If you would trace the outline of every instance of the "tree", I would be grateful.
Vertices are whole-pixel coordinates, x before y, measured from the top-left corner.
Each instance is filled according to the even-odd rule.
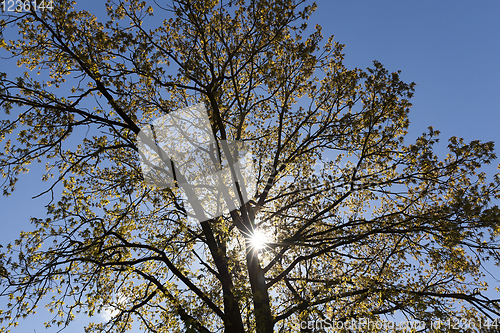
[[[0,314],[7,327],[29,314],[48,296],[55,318],[46,325],[68,325],[78,312],[93,316],[109,307],[115,310],[109,322],[89,325],[89,331],[125,331],[135,319],[146,332],[279,332],[319,330],[308,323],[343,323],[361,318],[373,320],[398,312],[427,323],[433,320],[491,318],[500,315],[499,301],[484,297],[483,266],[489,259],[499,264],[500,211],[494,201],[500,198],[498,173],[490,182],[479,169],[495,159],[493,143],[449,138],[447,157],[440,161],[433,149],[440,132],[431,128],[410,144],[404,144],[414,85],[402,82],[398,72],[389,72],[378,61],[366,70],[345,68],[341,46],[330,38],[324,43],[319,25],[306,37],[308,18],[317,6],[300,0],[267,1],[261,0],[174,0],[171,4],[110,0],[105,4],[109,18],[103,22],[68,0],[59,0],[51,10],[33,9],[5,13],[1,23],[2,33],[18,30],[21,36],[0,44],[25,71],[19,78],[1,72],[0,102],[5,112],[1,123],[3,195],[11,194],[20,174],[27,171],[31,162],[46,163],[48,191],[47,217],[32,219],[33,230],[22,233],[14,245],[9,244],[1,257],[2,294],[10,299],[9,307]],[[145,184],[136,140],[141,128],[172,111],[199,103],[206,107],[216,141],[239,140],[251,147],[256,172],[250,202],[227,214],[194,224],[189,218],[178,186],[161,188]],[[270,237],[262,250],[252,245],[252,237],[259,230]]]

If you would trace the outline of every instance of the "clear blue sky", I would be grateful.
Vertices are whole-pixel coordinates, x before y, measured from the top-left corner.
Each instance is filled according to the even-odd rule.
[[[483,1],[432,1],[426,0],[412,1],[390,0],[346,0],[340,1],[318,0],[318,11],[311,17],[310,24],[320,23],[324,36],[335,35],[335,40],[345,45],[345,63],[348,68],[370,66],[373,60],[379,60],[389,71],[402,70],[402,80],[417,83],[410,120],[410,137],[413,138],[431,125],[441,131],[441,141],[438,148],[446,148],[446,139],[453,135],[463,137],[467,140],[497,141],[496,153],[500,156],[500,105],[498,99],[500,95],[500,19],[500,0]],[[15,238],[20,230],[30,228],[28,220],[30,216],[42,216],[47,198],[32,200],[32,196],[45,188],[38,182],[39,174],[31,173],[21,178],[16,193],[9,197],[0,197],[0,207],[2,228],[0,243],[4,245]],[[57,332],[54,328],[46,330],[40,324],[48,317],[41,315],[20,323],[20,327],[13,332]],[[80,3],[82,7],[91,11],[104,9],[104,1],[88,0]],[[83,332],[81,325],[67,331]],[[495,171],[496,166],[485,169],[490,173]],[[1,71],[7,71],[2,61],[0,65]]]

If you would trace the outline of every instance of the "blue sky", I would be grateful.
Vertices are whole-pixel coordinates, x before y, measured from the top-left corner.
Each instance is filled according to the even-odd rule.
[[[322,26],[324,36],[335,35],[335,40],[345,45],[345,63],[348,68],[356,67],[363,68],[370,66],[373,60],[378,60],[390,71],[402,70],[402,80],[417,83],[410,120],[411,121],[409,138],[413,139],[431,125],[441,131],[441,140],[437,150],[444,152],[447,138],[451,136],[463,137],[467,141],[475,139],[498,142],[496,152],[500,156],[500,105],[498,99],[500,95],[500,40],[498,36],[500,32],[500,1],[437,1],[365,0],[337,1],[319,0],[317,12],[310,19],[310,24],[318,23]],[[21,230],[30,229],[29,216],[42,217],[48,197],[34,200],[30,198],[46,188],[39,181],[40,173],[34,172],[21,177],[17,190],[11,197],[0,197],[0,206],[2,229],[0,244],[4,245],[13,240]],[[24,321],[14,332],[57,332],[54,328],[45,331],[41,323],[49,317],[38,314],[35,318]],[[88,0],[80,6],[92,12],[95,8],[104,9],[104,1]],[[484,169],[490,174],[495,173],[496,165]],[[84,331],[77,325],[71,331]],[[1,71],[7,70],[0,62]]]
[[[403,80],[417,83],[410,120],[410,134],[420,134],[429,124],[442,131],[442,139],[455,135],[463,137],[467,140],[477,139],[500,142],[500,133],[497,129],[500,122],[500,106],[497,100],[500,90],[500,65],[498,61],[500,50],[500,19],[500,1],[387,1],[364,1],[354,0],[350,1],[319,1],[317,11],[312,20],[322,24],[324,35],[335,34],[335,40],[346,45],[345,50],[347,67],[368,67],[375,58],[392,71],[401,69]]]

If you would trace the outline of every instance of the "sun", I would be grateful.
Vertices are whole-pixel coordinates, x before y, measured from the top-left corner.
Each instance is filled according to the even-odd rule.
[[[265,232],[259,229],[255,229],[250,239],[251,245],[254,249],[259,250],[264,248],[269,241],[269,238]]]

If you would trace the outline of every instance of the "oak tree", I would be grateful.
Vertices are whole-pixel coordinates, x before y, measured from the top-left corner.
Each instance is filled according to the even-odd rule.
[[[342,45],[329,38],[324,42],[320,27],[306,25],[317,5],[300,0],[179,0],[167,1],[107,0],[105,12],[68,0],[57,0],[50,10],[32,7],[2,13],[2,67],[16,64],[25,71],[16,78],[12,70],[0,73],[0,103],[4,112],[1,120],[3,195],[13,193],[17,179],[35,163],[45,163],[47,190],[37,195],[47,200],[47,215],[32,219],[32,230],[23,232],[13,244],[6,245],[0,257],[2,293],[10,303],[0,314],[5,330],[46,303],[55,316],[45,324],[67,326],[78,313],[92,317],[107,309],[113,309],[110,321],[91,324],[88,331],[123,332],[136,323],[146,332],[291,332],[313,330],[308,323],[347,322],[361,318],[373,320],[397,313],[428,323],[441,318],[492,319],[500,315],[499,301],[487,298],[483,264],[499,262],[500,211],[494,202],[500,198],[498,174],[489,179],[479,169],[495,160],[493,143],[449,138],[446,157],[439,159],[434,149],[440,131],[430,128],[412,143],[405,143],[414,84],[401,81],[399,72],[390,72],[377,61],[367,70],[344,67]],[[146,183],[138,147],[139,130],[158,118],[200,102],[206,108],[216,142],[239,140],[251,148],[255,173],[249,201],[237,209],[199,223],[190,218],[178,182],[167,188]],[[268,237],[261,249],[252,241],[259,232]]]

